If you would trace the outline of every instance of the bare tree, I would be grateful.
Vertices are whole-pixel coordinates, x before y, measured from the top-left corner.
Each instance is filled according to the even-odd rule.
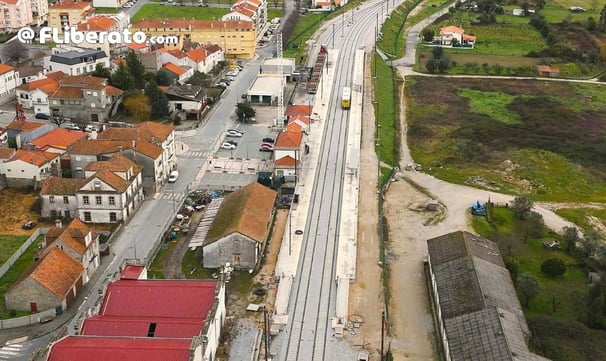
[[[54,115],[50,115],[49,119],[51,123],[55,124],[59,127],[62,127],[60,126],[68,121],[62,115],[58,114],[52,114]]]
[[[2,56],[10,62],[14,63],[18,66],[22,61],[27,59],[27,54],[28,50],[20,41],[12,40],[14,41],[7,42],[3,45],[1,50]]]

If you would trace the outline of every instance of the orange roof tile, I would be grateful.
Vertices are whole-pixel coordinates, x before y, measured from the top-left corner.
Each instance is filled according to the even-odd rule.
[[[94,16],[81,22],[77,25],[77,29],[81,31],[108,31],[112,29],[116,24],[116,20],[108,17],[102,16]]]
[[[174,130],[174,126],[151,121],[139,123],[132,128],[109,128],[99,135],[98,139],[127,140],[143,140],[154,143],[154,142],[166,140]]]
[[[64,86],[60,86],[51,96],[50,94],[50,98],[63,99],[83,99],[84,97],[82,88],[76,87]]]
[[[241,6],[235,6],[233,9],[233,11],[244,15],[250,18],[251,17],[255,15],[255,11],[245,8],[247,7]]]
[[[110,170],[106,168],[102,168],[92,176],[88,178],[86,183],[89,183],[95,179],[97,179],[107,184],[116,190],[117,192],[122,193],[127,189],[129,185],[129,181],[128,181],[114,173]],[[91,192],[90,190],[86,192]]]
[[[61,71],[57,71],[55,72],[47,73],[46,76],[47,78],[51,78],[57,81],[58,81],[63,78],[66,74]]]
[[[286,131],[278,134],[275,144],[275,148],[298,148],[301,143],[303,135],[299,132]]]
[[[59,297],[65,297],[72,289],[74,285],[81,276],[84,269],[82,265],[73,259],[63,251],[53,247],[40,261],[32,270],[30,277]]]
[[[234,232],[238,232],[249,237],[258,242],[265,242],[264,237],[270,226],[272,212],[277,194],[277,192],[256,182],[255,182],[226,196],[209,230],[205,244],[211,243],[221,238]]]
[[[159,50],[164,53],[167,53],[178,59],[181,59],[187,57],[187,54],[181,50],[175,49],[174,49],[163,48]]]
[[[16,151],[16,149],[10,148],[0,148],[0,160],[7,160],[13,157]]]
[[[286,108],[285,115],[288,116],[293,116],[300,115],[309,116],[312,112],[312,106],[310,105],[291,105]]]
[[[67,150],[68,148],[79,140],[87,136],[85,132],[73,131],[68,130],[63,128],[57,128],[52,131],[32,140],[30,143],[36,147],[41,150],[46,150],[50,148],[54,148]]]
[[[294,115],[296,116],[291,116],[288,121],[289,123],[294,122],[303,123],[307,125],[309,125],[310,121],[308,117],[307,116],[299,115]]]
[[[84,139],[75,143],[70,150],[70,154],[93,155],[109,154],[118,152],[122,149],[133,149],[136,151],[153,159],[157,159],[162,153],[162,148],[159,146],[144,140],[137,140],[133,143],[134,138],[124,139],[112,139],[105,136],[107,132],[113,129],[127,130],[133,128],[110,128],[99,134],[97,139],[93,140],[88,140]]]
[[[135,163],[126,157],[119,153],[117,153],[108,160],[104,161],[99,161],[88,163],[85,168],[85,171],[97,171],[103,169],[108,169],[114,172],[126,172],[132,168],[137,175],[140,171],[140,167]]]
[[[12,158],[8,160],[9,162],[18,160],[35,165],[39,167],[60,156],[58,155],[60,154],[34,150],[29,150],[18,149]]]
[[[293,167],[299,162],[289,155],[288,155],[275,160],[274,165],[276,166],[289,167]]]
[[[59,81],[61,85],[66,85],[75,86],[88,89],[96,89],[100,90],[104,88],[108,83],[108,79],[99,77],[87,76],[63,76]]]
[[[92,241],[87,247],[85,238],[90,232],[93,238],[97,238],[97,234],[91,231],[89,227],[77,218],[73,218],[67,227],[63,228],[51,227],[46,234],[52,238],[47,238],[47,246],[49,246],[57,240],[59,240],[78,254],[82,255],[93,245]]]
[[[187,53],[188,58],[197,63],[198,63],[206,59],[206,52],[199,48],[197,48],[192,50]]]
[[[82,178],[64,178],[52,176],[43,181],[41,186],[40,195],[75,195],[77,190],[84,184],[86,180]]]
[[[49,6],[49,10],[54,9],[80,9],[84,10],[88,8],[92,8],[91,4],[90,2],[76,1],[66,0],[61,2],[60,2],[53,5]]]
[[[45,123],[30,121],[26,120],[22,122],[17,120],[13,120],[6,128],[8,129],[15,130],[30,131],[36,129],[45,125]]]
[[[123,94],[125,92],[120,89],[117,88],[110,85],[107,85],[105,89],[107,97],[108,96],[118,96]]]
[[[451,26],[442,27],[440,30],[440,34],[451,33],[457,33],[462,34],[464,33],[464,29],[461,28],[456,26],[451,25]]]
[[[475,41],[476,40],[476,36],[464,34],[463,37],[464,40],[471,40]]]
[[[9,65],[3,64],[4,63],[0,63],[0,74],[3,74],[8,72],[11,71],[15,70],[15,68]]]
[[[59,84],[55,79],[51,78],[43,78],[45,79],[40,79],[29,82],[21,85],[16,88],[17,90],[26,91],[31,91],[37,89],[39,89],[45,93],[50,94],[57,90],[59,86]]]
[[[167,63],[163,65],[163,69],[164,68],[169,71],[177,75],[182,75],[186,73],[186,70],[170,62]]]
[[[289,122],[287,126],[286,127],[286,131],[288,132],[292,132],[301,133],[303,129],[301,124],[294,122]]]
[[[128,44],[128,48],[135,50],[137,50],[147,48],[147,44],[143,43],[138,43],[132,42]]]

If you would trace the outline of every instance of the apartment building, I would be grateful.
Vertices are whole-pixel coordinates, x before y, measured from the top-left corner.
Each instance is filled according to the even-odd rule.
[[[62,33],[65,26],[75,26],[92,15],[94,10],[90,2],[67,0],[63,0],[49,7],[49,13],[48,26],[59,29],[59,32]]]

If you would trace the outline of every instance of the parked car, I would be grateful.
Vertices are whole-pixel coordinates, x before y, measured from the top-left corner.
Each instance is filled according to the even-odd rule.
[[[274,149],[273,146],[266,144],[261,144],[259,148],[259,151],[266,152],[273,152]]]
[[[236,70],[231,70],[226,73],[226,76],[229,76],[234,77],[236,76],[240,73]]]
[[[239,145],[238,144],[236,141],[232,140],[225,140],[226,143],[229,143],[235,146]]]
[[[37,113],[35,116],[36,119],[49,120],[50,118],[50,116],[46,114],[42,113]]]
[[[65,129],[81,131],[82,130],[80,126],[76,124],[70,123],[69,123],[65,125]]]
[[[231,150],[236,149],[236,145],[234,145],[228,142],[223,142],[221,146],[222,149]]]
[[[33,229],[36,225],[37,224],[33,221],[27,221],[22,225],[22,229],[29,230]]]
[[[275,141],[276,140],[270,137],[266,137],[262,139],[263,144],[264,143],[268,143],[273,144]]]
[[[173,171],[169,174],[168,183],[175,183],[177,180],[179,176],[179,172],[175,170],[176,171]]]
[[[229,85],[223,82],[219,82],[215,84],[215,87],[224,88],[225,88]]]
[[[242,137],[243,135],[244,134],[233,130],[229,130],[226,132],[226,136],[229,137]]]
[[[230,84],[232,80],[231,80],[227,78],[223,78],[219,80],[221,81],[219,82],[222,82],[228,85]]]
[[[266,142],[262,142],[261,144],[260,142],[260,147],[269,147],[273,148],[274,146],[274,144]]]

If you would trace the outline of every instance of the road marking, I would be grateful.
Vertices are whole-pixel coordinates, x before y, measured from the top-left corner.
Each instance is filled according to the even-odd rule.
[[[6,346],[15,344],[22,343],[28,340],[29,336],[24,336],[22,337],[10,340],[5,343]]]

